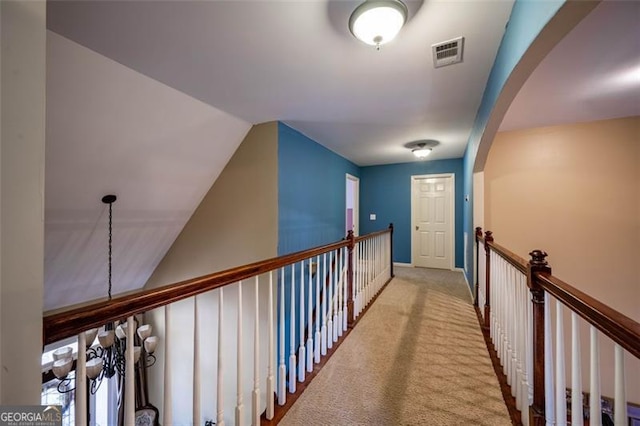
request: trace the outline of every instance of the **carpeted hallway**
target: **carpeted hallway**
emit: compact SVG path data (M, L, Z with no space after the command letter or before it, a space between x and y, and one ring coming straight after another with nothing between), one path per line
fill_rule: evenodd
M395 268L396 276L378 298L295 404L282 420L281 425L511 425L472 304L470 294L461 272L415 268Z

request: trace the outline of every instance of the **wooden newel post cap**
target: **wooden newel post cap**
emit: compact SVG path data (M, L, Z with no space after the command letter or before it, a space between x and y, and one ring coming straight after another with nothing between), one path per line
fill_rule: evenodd
M476 236L482 237L483 233L482 234L482 229L481 227L477 227L475 228L476 234Z
M492 241L494 240L492 234L493 234L492 231L486 231L485 234L485 240L488 241Z
M532 257L531 258L530 263L532 267L548 267L548 262L546 261L547 253L541 250L534 250L528 254Z

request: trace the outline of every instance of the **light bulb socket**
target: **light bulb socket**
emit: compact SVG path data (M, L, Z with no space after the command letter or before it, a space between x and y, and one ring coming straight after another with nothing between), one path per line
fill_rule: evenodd
M114 203L117 199L117 196L112 194L108 194L110 195L104 195L106 196L102 197L102 202L106 204L110 204Z

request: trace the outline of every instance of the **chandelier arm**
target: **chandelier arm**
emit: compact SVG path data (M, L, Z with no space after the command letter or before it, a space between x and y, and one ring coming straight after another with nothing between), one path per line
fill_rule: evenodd
M102 382L105 374L104 369L103 369L97 378L93 380L91 380L90 391L91 394L95 395L99 389Z
M69 393L75 391L75 385L73 388L69 387L71 382L71 379L67 377L63 378L65 379L60 379L59 384L58 382L57 388L58 392L64 394Z
M156 362L156 358L154 354L150 353L146 353L146 364L145 368L148 368L153 366Z

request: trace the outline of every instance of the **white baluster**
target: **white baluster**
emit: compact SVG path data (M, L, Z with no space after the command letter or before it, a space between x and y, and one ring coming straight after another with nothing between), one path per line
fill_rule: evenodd
M243 350L243 312L242 281L239 281L237 285L238 286L237 321L237 377L236 388L237 392L236 399L235 420L235 424L239 426L244 425L244 413L243 390L243 362L242 358Z
M361 314L364 310L364 309L368 304L368 296L370 276L370 240L363 240L363 247L364 248L363 255L363 262L364 270L363 279L362 295Z
M218 347L217 354L217 402L216 425L221 426L225 425L224 419L223 372L223 339L224 321L223 308L224 304L223 299L223 288L221 287L218 292L218 326L217 343ZM171 422L163 424L171 424Z
M377 292L377 288L379 279L379 240L379 236L372 239L373 255L374 255L373 262L373 269L374 273L373 284L371 294L371 301Z
M571 313L572 325L572 378L571 401L571 426L583 426L583 404L582 381L581 358L581 351L579 319L578 315L574 312Z
M369 240L363 240L362 244L363 246L362 258L363 266L363 277L361 291L361 300L360 309L359 313L361 314L368 303L368 286L370 270L369 269L370 260L369 249Z
M343 335L343 296L344 292L343 289L345 284L343 266L343 250L344 249L340 248L337 253L339 266L339 276L337 292L338 293L337 302L337 313L338 311L336 329L337 327L337 336L340 337Z
M353 276L352 285L353 307L353 321L357 317L358 305L358 292L357 294L359 275L359 268L358 264L359 262L358 251L359 243L354 245L351 256L352 260Z
M291 264L290 303L290 330L289 339L290 343L289 368L289 393L296 393L296 365L295 342L295 326L296 322L295 307L295 264Z
M357 294L359 275L359 265L358 267L359 260L358 251L359 243L355 243L351 255L352 266L353 272L352 286L353 308L353 319L357 318L358 304L358 292Z
M599 338L597 329L590 325L590 348L591 350L590 365L590 426L601 426L601 405L600 382L600 367L599 344Z
M333 347L333 295L333 288L335 283L334 278L334 274L332 268L334 266L332 260L332 253L329 253L329 264L328 266L329 270L328 277L329 281L328 290L328 298L325 299L325 304L328 318L327 323L327 348L330 349Z
M342 328L343 332L347 330L348 319L347 316L348 311L347 310L347 304L348 282L347 273L348 273L346 264L348 261L347 257L348 255L348 249L344 248L342 253L343 261L343 270L344 268L343 277L343 295L342 302L343 302L342 309L343 313Z
M307 335L306 351L307 349L306 358L306 364L307 372L312 372L313 370L313 308L313 262L311 257L308 261L309 268L308 275L308 295L307 318Z
M316 315L315 326L314 351L314 361L316 364L320 362L321 352L321 343L320 320L320 312L321 308L320 297L320 282L321 268L320 257L318 254L316 261L317 266L316 269L316 294L315 311Z
M627 410L626 385L625 380L624 351L622 347L615 343L615 384L614 405L614 421L615 425L628 425Z
M268 349L269 353L268 358L267 376L266 389L267 389L266 396L266 417L268 421L274 418L274 396L275 392L274 375L275 353L274 328L273 295L273 271L269 271L268 306Z
M516 279L518 271L513 266L509 265L509 269L510 273L509 282L510 300L509 298L510 312L510 345L512 352L511 368L512 370L512 396L515 398L517 394L517 390L519 381L518 372L518 359L519 355L517 341L519 331L517 321L517 314L516 310L517 306L517 283Z
M327 264L326 253L324 253L323 256L322 290L322 304L319 300L317 303L321 307L322 313L321 341L321 355L324 356L327 354L327 320L326 316L327 298L327 287L326 283L327 271Z
M525 310L527 300L525 294L523 294L522 273L518 272L516 279L516 301L517 323L516 328L518 333L517 337L518 357L516 388L516 405L519 411L523 411L526 406L523 402L525 395L526 376L525 365L525 345L524 341L526 334L526 322L525 318L526 308Z
M381 236L379 236L374 239L375 267L374 266L375 273L374 287L373 291L372 298L378 293L378 287L380 282L381 274L381 254L380 249L381 247L380 242Z
M338 338L338 312L337 308L338 306L339 284L339 266L338 251L334 251L334 270L333 293L332 300L333 304L332 313L333 313L332 336L332 341L336 342Z
M531 405L533 398L533 388L532 384L533 370L533 349L532 345L533 339L533 305L530 300L530 292L526 284L526 277L522 284L525 288L525 337L524 341L525 345L525 349L524 353L525 357L525 384L523 406L526 407L522 412L521 420L522 420L524 426L529 426L529 406Z
M304 334L305 326L304 322L305 316L305 301L304 292L305 286L304 263L304 259L300 265L300 296L299 335L300 342L298 358L298 381L302 383L305 379L306 367L306 352Z
M555 424L555 411L554 372L553 343L551 311L551 301L550 296L546 291L544 294L545 301L544 310L545 319L544 323L545 333L544 337L545 361L545 416L547 425L551 425Z
M513 343L514 359L513 363L514 371L514 375L512 389L512 393L518 406L521 396L521 364L522 348L520 347L522 330L520 311L520 301L521 303L519 281L520 272L511 266L512 276L511 284L512 288L513 306L512 310L513 320L512 328L513 332Z
M566 402L565 356L564 343L563 308L561 301L556 301L556 384L555 388L556 402L556 420L557 424L562 426L567 424Z
M286 377L285 354L285 298L285 269L281 267L280 274L280 302L279 335L280 357L278 376L278 404L281 406L286 403Z
M252 396L252 424L255 426L260 426L260 417L261 413L260 408L260 377L259 364L260 344L259 333L260 335L259 325L259 276L255 276L254 285L255 294L254 299L254 349L253 347L254 355L253 387Z
M355 301L354 306L354 320L357 318L361 310L361 291L363 278L363 274L362 261L361 257L362 241L356 244L354 252L355 252L354 267L356 278L354 281L355 285L354 294Z
M505 271L505 294L507 342L507 366L509 373L508 373L511 389L512 387L512 396L515 396L515 388L514 384L515 374L514 375L515 368L514 357L515 359L513 332L514 334L513 307L513 295L512 291L513 289L512 272L513 268L503 260L503 267Z
M503 335L503 350L505 373L508 379L508 383L511 385L512 380L511 375L511 359L509 335L509 302L508 298L509 294L508 291L507 272L506 261L501 257L499 257L501 276L502 293L501 294Z
M335 254L335 276L333 290L333 341L336 342L338 341L338 328L339 320L338 310L340 294L341 269L340 268L340 251L336 249Z
M87 391L86 382L87 378L86 373L86 336L84 332L78 334L78 348L75 377L75 418L76 424L84 425L87 424Z
M125 366L125 391L124 414L124 424L127 426L133 426L135 423L135 364L134 351L135 347L134 342L134 334L136 329L133 316L127 317L126 344L126 348L125 355L126 359Z
M489 303L491 307L490 312L490 330L492 334L492 340L494 343L497 356L500 357L500 351L499 326L497 320L497 314L499 310L499 306L496 302L499 291L497 276L499 275L495 263L495 254L491 252L489 261L493 272L490 277L490 288Z
M166 305L164 309L165 316L164 327L165 331L164 342L165 347L164 360L164 378L163 401L163 421L162 423L167 425L172 424L173 420L172 413L172 379L171 356L171 343L172 345L170 326L171 328L170 309L171 311L170 305Z
M194 317L193 340L193 386L193 424L201 424L201 407L200 382L201 376L200 369L199 346L200 346L199 337L198 301L198 297L194 295L194 304L193 313Z
M361 260L360 258L361 266L361 277L359 293L360 299L358 314L360 315L364 309L366 302L366 295L365 293L366 289L367 275L368 271L367 266L367 243L365 239L361 244Z
M374 246L374 240L368 240L369 251L368 249L369 255L368 263L369 271L369 277L367 291L367 300L366 305L368 306L372 297L373 289L373 284L375 277L375 272L374 265L375 267Z

